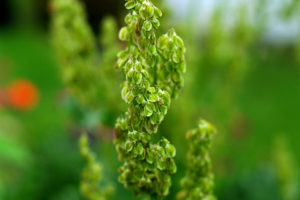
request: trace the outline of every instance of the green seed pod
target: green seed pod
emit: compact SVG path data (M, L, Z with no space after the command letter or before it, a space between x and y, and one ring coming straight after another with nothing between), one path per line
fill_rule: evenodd
M151 31L152 27L152 23L149 21L145 21L142 28L144 29L142 30L149 31L147 32Z
M147 16L148 17L152 18L151 17L153 16L154 12L154 8L151 6L147 6L146 10Z
M133 147L133 145L130 141L126 141L125 146L125 150L128 152L132 151Z
M158 115L154 113L152 116L151 114L150 121L152 124L157 124L159 121L159 116Z
M155 7L154 9L154 13L157 18L158 18L162 17L162 11L159 9Z
M152 152L150 151L149 150L147 154L146 161L150 164L152 164L154 160L154 156Z
M119 52L117 56L118 56L119 59L123 59L126 60L129 56L129 52L126 50Z
M134 83L138 85L141 84L142 80L142 74L138 72L134 72L133 75L133 81L136 82Z
M166 146L166 150L168 157L175 157L176 153L176 150L174 146L170 144L167 144Z
M150 105L152 104L147 104L144 108L144 112L145 116L150 117L153 113L153 111Z
M149 99L150 102L157 102L158 100L158 96L155 94L150 94Z
M131 93L133 92L128 92L126 95L126 100L125 98L126 102L127 103L131 103L133 100L135 96Z
M137 98L137 102L140 104L145 104L146 100L145 99L142 95L139 95Z
M128 90L127 86L124 86L122 89L121 95L122 93L122 99L125 100L126 100L126 95L127 97Z
M152 23L155 29L158 29L160 25L160 24L159 20L155 18L155 19L152 20Z
M181 59L179 54L175 52L174 52L172 56L172 59L174 63L180 63L180 61Z
M166 167L166 166L163 160L162 159L158 159L156 163L156 167L160 170L164 170Z
M129 32L127 27L124 27L120 30L119 35L119 39L123 41L129 41L130 37Z
M130 0L132 1L128 1L125 3L125 7L129 10L132 9L136 6L136 2L135 4L134 0Z
M146 15L146 8L147 10L146 6L147 8L146 4L145 4L141 6L139 10L139 16L144 20L146 20L147 16Z
M151 45L150 44L149 49L150 54L155 55L157 53L156 48L156 46L155 45Z
M126 15L125 19L125 23L128 25L129 25L133 22L133 18L131 14L130 13Z
M174 41L177 43L175 44L181 48L184 48L184 43L182 39L176 35L174 37Z
M136 149L138 155L143 155L145 151L144 152L144 148L142 144L140 143L139 143Z

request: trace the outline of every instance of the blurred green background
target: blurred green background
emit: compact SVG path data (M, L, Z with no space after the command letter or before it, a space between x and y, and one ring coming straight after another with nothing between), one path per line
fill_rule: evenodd
M218 134L213 147L213 159L216 182L215 191L219 200L299 200L300 142L300 53L300 13L298 1L248 1L212 1L206 0L166 1L156 0L165 14L162 23L162 31L174 26L186 43L187 72L185 78L185 86L178 98L173 101L167 116L158 133L171 140L177 148L176 162L179 170L173 177L171 192L167 199L174 199L179 189L179 182L185 171L187 144L184 139L187 130L194 128L199 118L207 119L217 127ZM97 157L104 167L103 184L110 181L117 189L112 199L134 199L133 194L118 183L118 168L121 164L118 160L112 141L113 125L117 116L121 114L124 106L121 100L113 102L109 107L117 105L121 109L110 111L102 107L95 109L84 106L68 93L62 81L62 73L50 37L50 7L48 1L32 0L25 1L13 0L2 0L0 8L0 171L0 200L38 200L42 199L57 200L73 200L82 199L79 193L80 174L84 164L79 154L77 143L81 130L86 130L90 136L93 150L97 153ZM101 38L104 33L99 30L99 25L105 16L113 16L120 29L125 13L122 0L84 0L89 22L95 35ZM25 98L13 101L14 90L18 94L18 83ZM100 42L97 46L100 56L104 52ZM108 90L99 90L102 96L107 96ZM118 43L121 48L124 44Z

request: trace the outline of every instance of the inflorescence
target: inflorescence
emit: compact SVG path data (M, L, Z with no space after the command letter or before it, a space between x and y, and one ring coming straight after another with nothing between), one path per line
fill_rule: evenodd
M188 200L216 200L213 194L213 188L214 184L213 179L212 167L210 155L210 151L212 140L216 133L215 128L209 123L203 120L200 120L198 127L188 132L186 137L189 143L189 148L187 164L187 170L186 175L181 181L182 190L177 194L177 199Z
M159 20L162 15L161 10L152 4L151 0L127 0L125 6L130 12L125 18L126 26L121 29L119 33L119 38L123 41L127 41L127 46L125 50L121 51L118 55L117 67L123 72L125 79L122 85L122 98L129 106L126 114L118 119L115 128L115 142L116 148L119 154L119 159L125 163L120 169L120 175L119 180L128 188L132 189L136 195L146 193L152 196L161 198L169 193L169 189L171 185L171 175L176 172L176 166L173 159L176 153L175 147L165 138L161 139L158 143L151 142L151 135L157 132L159 124L163 121L171 102L171 98L176 97L183 84L183 75L185 71L185 61L184 57L185 49L182 39L172 29L157 39L155 32L160 26Z
M80 191L81 193L86 199L91 200L105 200L109 199L113 191L113 187L109 185L104 188L103 188L99 185L102 178L102 170L103 172L102 166L96 159L96 157L94 153L90 150L88 137L86 134L82 134L80 138L79 143L80 154L87 164L86 165L82 172L82 179L80 185Z

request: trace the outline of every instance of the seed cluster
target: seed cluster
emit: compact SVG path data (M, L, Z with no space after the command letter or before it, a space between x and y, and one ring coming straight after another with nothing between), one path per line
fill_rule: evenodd
M96 95L95 78L95 70L94 65L96 53L96 41L93 35L92 31L87 22L86 15L82 4L76 0L53 0L51 4L52 14L52 37L56 52L62 67L63 76L63 80L70 90L81 102L88 103L92 97Z
M113 188L109 185L104 188L101 188L99 184L102 178L102 168L101 163L97 162L95 154L90 150L88 142L88 138L85 134L80 137L79 143L80 153L82 157L83 157L87 164L86 168L83 169L82 174L82 179L80 185L80 190L81 194L87 199L90 200L105 200L109 199L113 191Z
M178 192L177 199L181 200L216 200L213 194L213 185L214 187L212 168L211 159L209 153L211 146L212 140L216 133L216 131L212 125L204 120L200 120L199 124L197 128L192 130L187 133L187 139L189 143L189 147L186 176L181 180L182 191Z
M152 196L161 197L165 196L169 193L169 189L171 185L171 174L176 173L176 166L173 158L176 153L175 147L165 138L156 143L151 141L151 134L157 133L158 127L166 115L171 102L171 98L176 97L183 84L183 75L185 71L185 63L184 58L185 48L182 40L172 29L166 34L157 39L155 31L160 25L159 19L163 13L149 0L127 0L125 6L130 12L125 18L126 26L121 29L119 33L119 38L123 41L127 41L127 48L118 54L117 66L124 74L125 80L122 84L122 98L129 106L126 114L118 119L115 128L115 142L116 148L119 154L119 159L125 162L120 169L120 175L119 180L128 188L132 189L136 195L146 193Z

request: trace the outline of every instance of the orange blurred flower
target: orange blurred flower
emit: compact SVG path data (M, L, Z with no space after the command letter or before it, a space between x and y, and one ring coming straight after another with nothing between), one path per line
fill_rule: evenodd
M8 87L7 92L7 100L10 105L20 110L29 110L35 107L35 106L38 102L39 98L39 93L37 89L34 84L27 80L19 80L15 81Z

